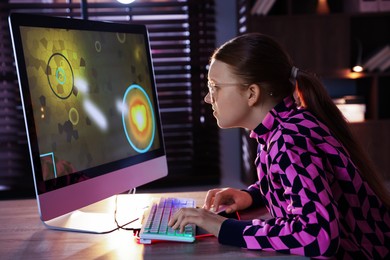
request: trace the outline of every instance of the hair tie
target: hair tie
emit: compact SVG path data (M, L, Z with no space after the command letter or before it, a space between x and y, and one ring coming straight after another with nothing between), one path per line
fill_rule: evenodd
M295 85L296 81L296 79L298 72L299 69L297 67L293 66L292 66L291 70L290 79L289 79L292 84Z

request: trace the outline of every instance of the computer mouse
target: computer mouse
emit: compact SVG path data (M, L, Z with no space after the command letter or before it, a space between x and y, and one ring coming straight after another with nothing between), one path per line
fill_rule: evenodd
M218 209L218 211L216 211L216 215L217 214L224 217L229 218L237 219L238 220L240 219L239 216L238 212L227 213L226 210L228 206L226 205L220 205ZM215 212L213 208L210 210Z

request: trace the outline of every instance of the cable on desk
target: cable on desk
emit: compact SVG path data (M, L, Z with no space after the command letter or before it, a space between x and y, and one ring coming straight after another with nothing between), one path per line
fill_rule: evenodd
M117 211L118 205L117 201L118 195L115 195L115 205L114 216L114 220L116 224L117 227L107 231L99 232L99 234L107 234L113 232L117 230L123 229L124 230L133 231L134 235L137 235L139 232L141 228L126 228L124 227L138 220L140 219L138 218L136 218L124 224L120 225L119 224L117 220ZM133 195L135 193L135 189L133 189L128 192L130 193L131 191Z
M117 209L118 205L117 201L118 199L118 195L116 195L115 198L115 205L114 216L114 220L117 226L118 227L110 232L117 230L122 229L122 230L133 231L133 234L136 235L138 234L141 229L140 227L138 228L126 228L124 227L138 220L140 219L138 218L136 218L120 226L117 220ZM135 194L136 190L135 188L131 190L130 189L129 194Z

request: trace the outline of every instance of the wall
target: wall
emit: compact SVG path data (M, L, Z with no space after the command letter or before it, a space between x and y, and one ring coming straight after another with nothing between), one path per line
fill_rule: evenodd
M221 187L225 187L229 186L239 188L245 187L240 180L240 140L239 129L220 129L220 142L221 164ZM237 35L236 2L235 0L216 0L216 26L217 24L216 33L217 31L216 39L217 47Z

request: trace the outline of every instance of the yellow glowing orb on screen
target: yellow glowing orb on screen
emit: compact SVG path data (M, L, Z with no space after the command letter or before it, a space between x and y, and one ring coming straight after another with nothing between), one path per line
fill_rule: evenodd
M132 84L126 91L124 95L123 102L123 106L122 117L124 129L125 134L132 148L138 152L141 153L145 152L149 150L153 142L155 133L155 122L152 104L147 94L143 88L136 84Z
M145 129L147 126L148 120L145 106L142 104L138 105L135 105L135 106L131 108L130 115L130 120L132 120L136 127L138 131L142 133Z

